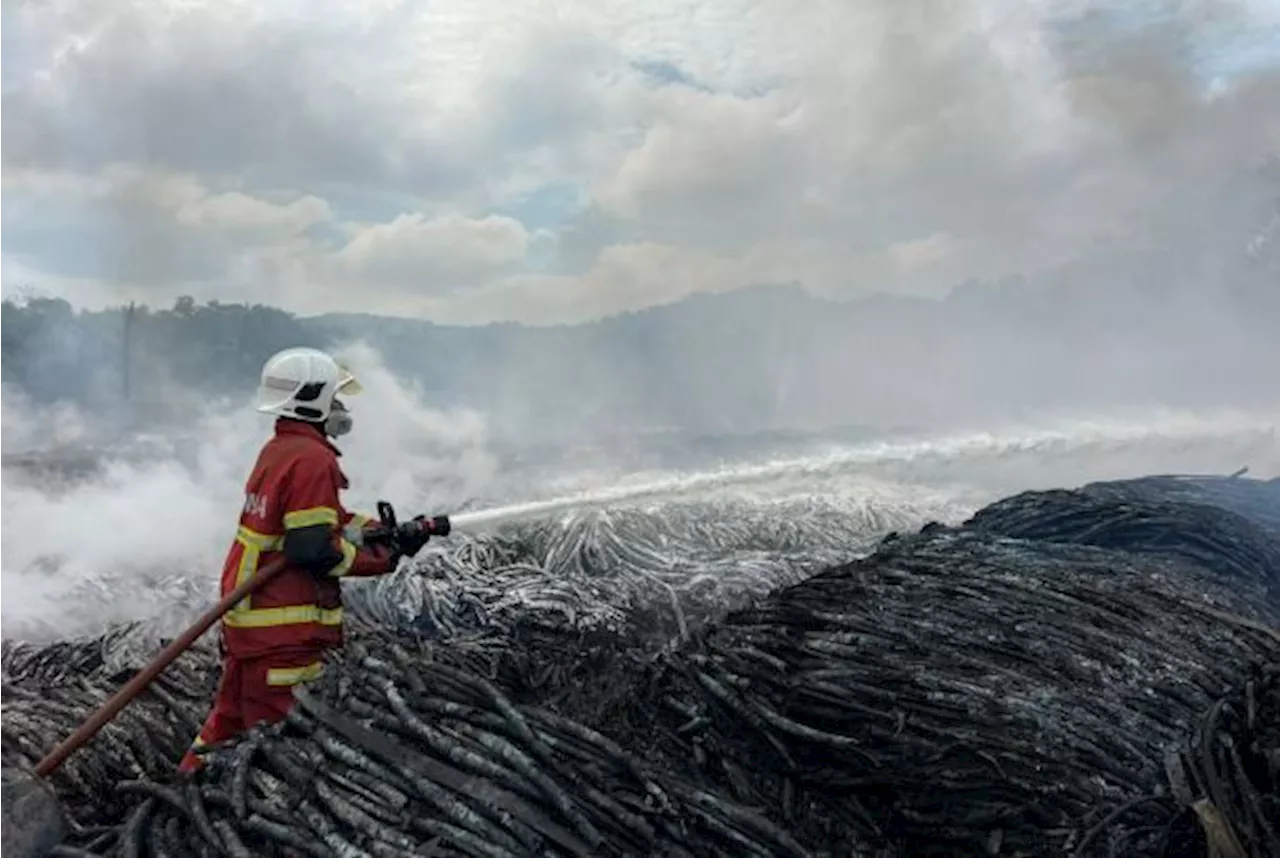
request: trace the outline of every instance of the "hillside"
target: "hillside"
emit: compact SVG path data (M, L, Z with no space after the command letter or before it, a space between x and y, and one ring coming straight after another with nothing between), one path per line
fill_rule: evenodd
M1278 216L1261 211L1230 242L1215 234L1194 247L1100 252L1090 259L1024 279L962 284L941 300L880 295L839 302L818 298L795 285L768 285L685 300L576 326L532 327L510 324L455 328L413 319L355 315L296 316L271 307L180 302L169 310L138 308L130 321L129 381L125 382L123 311L78 312L58 299L3 304L3 378L35 399L143 403L154 410L180 390L242 395L249 390L264 358L282 346L364 340L382 353L393 372L414 382L437 407L470 406L491 414L496 433L529 442L606 440L614 436L671 431L731 435L849 426L937 426L1021 417L1042 409L1082 410L1159 405L1174 407L1275 404L1274 367L1280 363L1280 242L1273 241Z

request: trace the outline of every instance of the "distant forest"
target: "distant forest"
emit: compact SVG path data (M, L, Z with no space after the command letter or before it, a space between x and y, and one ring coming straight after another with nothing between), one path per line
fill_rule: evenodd
M3 382L21 387L35 401L69 400L84 403L134 398L146 402L159 382L171 382L210 394L243 393L255 380L264 359L283 344L323 345L323 333L286 311L262 305L218 304L199 305L186 296L167 309L153 309L145 305L96 311L76 310L64 299L35 297L22 302L4 301L1 345Z

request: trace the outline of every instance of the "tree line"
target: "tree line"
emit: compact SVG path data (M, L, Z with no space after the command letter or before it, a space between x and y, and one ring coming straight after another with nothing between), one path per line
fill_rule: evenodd
M77 309L61 298L35 297L3 301L0 347L0 372L6 385L17 385L36 402L68 400L84 403L135 399L144 401L160 387L173 383L213 394L241 393L256 377L264 360L277 349L293 345L320 345L324 335L288 311L264 305L228 304L212 301L202 306L186 295L166 309L156 309L140 303L97 310Z

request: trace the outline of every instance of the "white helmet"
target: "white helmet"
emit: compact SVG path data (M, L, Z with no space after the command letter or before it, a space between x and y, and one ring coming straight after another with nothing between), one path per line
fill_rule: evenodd
M327 353L313 348L290 348L278 352L267 360L263 367L257 394L257 411L312 422L325 422L330 416L338 393L356 394L361 388L352 373ZM345 411L339 402L338 408Z

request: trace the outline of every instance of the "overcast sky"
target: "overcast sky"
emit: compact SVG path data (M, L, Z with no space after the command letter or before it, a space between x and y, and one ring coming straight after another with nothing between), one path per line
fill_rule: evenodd
M1035 272L1106 244L1143 245L1171 205L1185 206L1280 148L1280 2L1265 0L1170 2L1047 0L400 0L5 0L3 7L3 283L6 296L29 286L88 305L132 299L167 304L177 295L274 303L302 313L361 309L459 322L576 320L763 281L799 281L820 294L851 296L877 290L934 295L970 277Z

